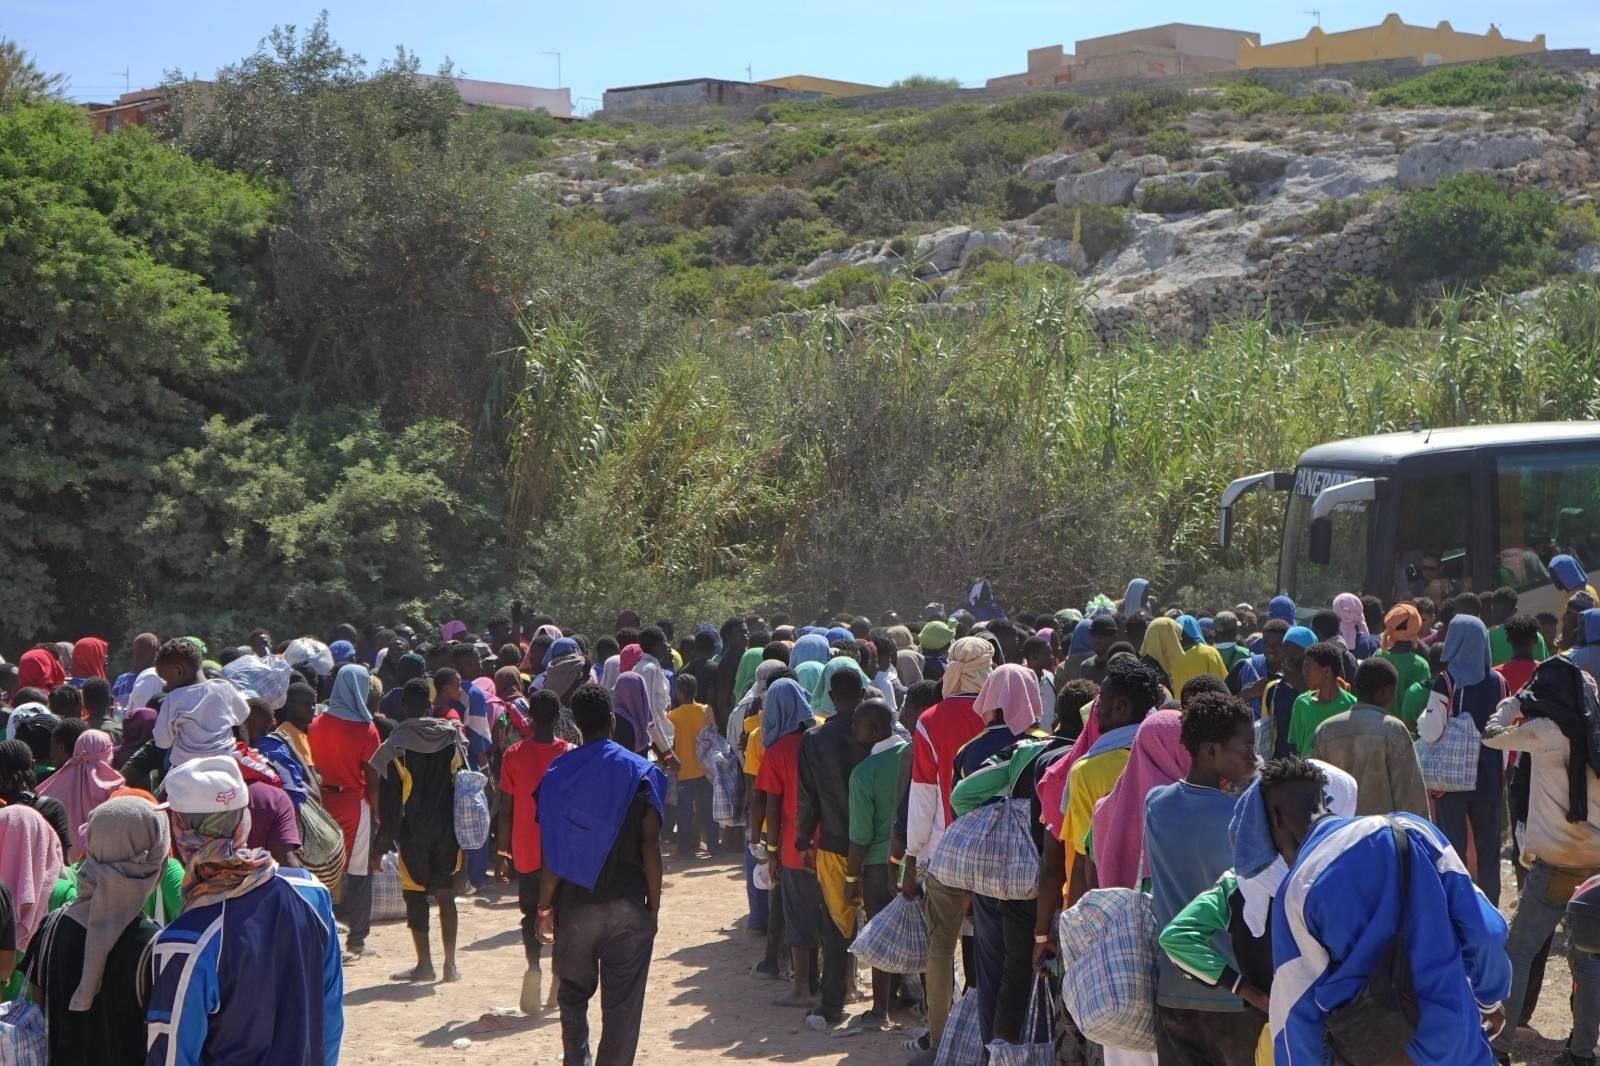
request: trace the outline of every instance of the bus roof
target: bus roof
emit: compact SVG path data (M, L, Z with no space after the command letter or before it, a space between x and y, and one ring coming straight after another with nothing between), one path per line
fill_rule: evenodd
M1556 422L1509 424L1426 429L1353 438L1315 446L1301 454L1300 463L1324 466L1352 465L1359 466L1387 466L1415 458L1506 446L1517 447L1570 442L1600 442L1600 422L1568 421Z

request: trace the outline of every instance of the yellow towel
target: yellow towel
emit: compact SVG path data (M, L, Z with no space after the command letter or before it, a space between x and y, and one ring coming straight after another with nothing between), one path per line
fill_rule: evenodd
M843 936L850 938L855 935L856 908L847 901L845 892L847 868L846 856L818 849L816 853L816 870L825 906Z
M1255 1066L1274 1066L1274 1058L1273 1043L1270 1025L1263 1025L1259 1037L1255 1053Z

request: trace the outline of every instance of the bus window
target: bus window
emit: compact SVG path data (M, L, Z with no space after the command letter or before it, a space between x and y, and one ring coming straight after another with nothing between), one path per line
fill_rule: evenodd
M1332 536L1329 562L1326 566L1310 563L1310 513L1315 494L1328 485L1350 480L1359 475L1333 472L1334 481L1310 483L1304 475L1309 468L1302 468L1288 506L1284 538L1280 585L1298 604L1309 607L1325 607L1341 592L1364 590L1371 512L1366 501L1338 505L1332 515Z
M1545 565L1555 554L1570 554L1587 568L1600 561L1600 456L1592 452L1542 452L1538 455L1511 455L1497 460L1497 554L1499 583L1522 591L1545 586L1549 581Z
M1393 599L1397 600L1426 597L1439 604L1449 597L1472 590L1470 549L1472 485L1470 472L1462 472L1405 479L1397 496Z

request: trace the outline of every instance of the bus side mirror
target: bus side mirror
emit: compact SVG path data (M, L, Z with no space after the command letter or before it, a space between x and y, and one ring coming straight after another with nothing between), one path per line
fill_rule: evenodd
M1309 557L1311 562L1321 565L1327 565L1331 557L1332 531L1332 520L1328 518L1320 518L1312 521L1309 532Z

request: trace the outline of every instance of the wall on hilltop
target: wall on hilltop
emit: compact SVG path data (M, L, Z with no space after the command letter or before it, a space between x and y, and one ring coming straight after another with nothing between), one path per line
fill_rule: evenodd
M1261 68L1248 71L1225 71L1155 78L1145 77L1065 84L1046 89L1018 87L959 89L938 88L891 90L831 100L838 107L870 111L904 107L932 109L954 103L989 104L1046 91L1085 97L1108 96L1125 92L1163 88L1192 89L1248 77L1275 88L1288 89L1322 79L1352 80L1362 75L1387 74L1399 79L1417 76L1440 65L1425 66L1413 58L1407 58L1295 68ZM631 121L662 126L698 125L716 121L739 122L754 118L758 105L730 107L645 107L596 112L590 117L599 121ZM1550 50L1521 58L1538 67L1556 70L1592 69L1600 60L1587 49Z

